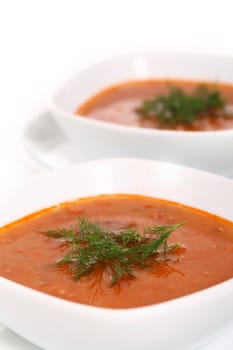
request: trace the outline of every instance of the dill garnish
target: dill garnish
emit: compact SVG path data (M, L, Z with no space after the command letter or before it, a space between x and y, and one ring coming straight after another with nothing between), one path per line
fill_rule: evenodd
M50 230L44 233L49 237L58 239L70 246L68 251L63 258L56 263L59 265L67 264L71 267L75 280L83 276L91 274L97 268L107 269L111 275L111 285L113 285L120 279L127 276L134 277L134 269L137 267L146 267L152 264L162 253L164 257L175 250L180 247L180 243L168 245L168 239L172 232L185 223L183 222L175 225L163 226L151 226L145 228L143 235L139 234L138 229L126 229L116 233L104 229L98 224L92 223L85 218L80 217L76 228L67 229L63 228L54 230Z
M210 114L212 116L220 116L225 114L224 109L225 103L219 91L215 89L210 90L204 86L200 86L192 93L187 93L178 87L171 87L168 95L158 95L151 99L144 100L141 105L136 111L142 118L152 118L156 117L160 124L173 125L179 123L191 123L201 116Z

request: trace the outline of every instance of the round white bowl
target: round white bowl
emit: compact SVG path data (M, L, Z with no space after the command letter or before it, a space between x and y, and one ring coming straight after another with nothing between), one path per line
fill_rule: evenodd
M78 348L84 350L100 349L105 350L133 349L138 350L171 350L188 350L193 349L208 341L232 324L233 318L233 279L196 293L156 305L127 309L110 309L83 305L63 300L28 288L12 282L4 278L0 278L0 321L16 332L32 342L48 350L74 350ZM1 195L0 216L0 225L4 225L37 210L62 202L78 198L103 194L114 194L118 193L139 194L175 201L219 215L233 221L233 181L208 173L177 165L147 160L127 159L115 159L89 162L77 165L65 170L47 173L34 178L18 189Z
M212 81L229 83L233 84L233 58L186 54L169 54L131 54L104 61L78 73L58 91L49 107L51 113L64 132L74 143L86 159L98 159L106 157L141 157L178 163L211 171L228 176L233 172L233 130L199 132L185 131L176 131L149 129L119 125L74 115L75 109L85 101L102 89L120 82L129 80L155 78L170 79L177 78L204 81Z

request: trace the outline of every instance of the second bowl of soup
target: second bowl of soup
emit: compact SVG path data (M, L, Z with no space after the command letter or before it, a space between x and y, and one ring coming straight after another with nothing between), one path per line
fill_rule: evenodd
M59 90L50 106L51 113L59 124L64 132L74 143L87 159L96 159L104 157L132 156L171 161L216 172L225 175L230 175L232 171L233 145L233 59L222 57L176 54L147 54L123 56L97 64L81 72L75 76Z

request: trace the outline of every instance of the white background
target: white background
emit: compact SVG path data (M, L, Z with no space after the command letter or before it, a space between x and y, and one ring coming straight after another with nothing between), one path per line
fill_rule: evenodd
M68 77L81 68L103 58L134 50L151 51L167 51L209 53L233 56L233 0L227 0L116 0L84 0L80 1L60 0L0 0L0 163L0 194L2 188L24 180L36 172L24 154L22 139L22 131L29 120L35 117L40 110L46 107L46 103L60 84Z

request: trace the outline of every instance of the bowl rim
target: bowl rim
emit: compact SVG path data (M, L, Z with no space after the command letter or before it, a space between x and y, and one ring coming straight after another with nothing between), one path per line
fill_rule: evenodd
M183 304L187 304L199 302L206 302L212 298L214 300L220 296L224 296L224 294L228 294L229 290L233 290L233 277L224 281L218 283L214 285L195 292L166 301L160 302L160 303L128 308L114 308L89 305L71 301L54 296L23 285L6 278L0 276L0 286L11 287L16 288L21 293L27 293L29 298L37 298L43 301L54 303L60 308L67 308L74 311L83 312L87 311L92 312L96 315L101 315L114 318L120 317L123 315L127 317L132 314L139 315L150 314L156 311L161 312L173 306L178 307ZM233 180L206 171L193 168L186 166L165 162L136 158L110 158L79 163L67 168L43 173L35 176L26 181L22 184L17 186L19 190L24 184L35 185L38 180L46 181L46 178L56 176L57 173L66 174L74 168L78 168L87 167L106 164L123 163L134 162L153 165L166 164L176 168L191 171L204 176L215 178L232 186L233 186ZM9 194L12 195L12 189ZM8 190L5 195L8 196ZM220 217L224 219L224 215Z
M80 114L76 114L73 112L69 112L58 106L56 100L63 89L70 84L70 81L77 80L80 74L84 74L93 69L98 69L98 67L105 64L105 63L112 64L118 60L125 59L132 59L137 56L159 56L177 56L198 59L206 59L206 58L218 60L225 60L232 61L232 68L233 66L233 56L210 54L194 53L178 51L169 52L163 51L147 51L149 52L131 51L133 52L112 56L105 59L99 60L93 64L90 64L82 69L79 70L64 81L56 91L48 104L48 111L56 118L57 116L74 121L79 122L88 126L106 130L114 131L139 135L162 136L195 137L202 138L207 136L210 137L220 137L233 134L233 128L229 129L205 131L189 131L177 130L161 129L143 128L136 126L130 126L99 120L88 118ZM227 83L233 87L233 83ZM122 83L129 81L125 79ZM182 78L181 80L190 80ZM140 80L139 78L134 80ZM193 81L196 79L190 79Z

